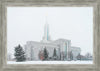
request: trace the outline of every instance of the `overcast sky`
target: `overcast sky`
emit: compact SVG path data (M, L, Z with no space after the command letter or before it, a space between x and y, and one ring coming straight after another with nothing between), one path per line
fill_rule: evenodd
M93 8L91 7L8 7L7 10L7 47L8 53L13 53L13 48L19 44L23 45L26 44L26 41L41 41L44 33L44 26L46 22L46 17L47 15L47 19L49 26L49 30L51 39L54 40L61 38L71 40L71 45L73 46L80 47L82 51L80 52L83 54L87 53L88 52L93 53Z

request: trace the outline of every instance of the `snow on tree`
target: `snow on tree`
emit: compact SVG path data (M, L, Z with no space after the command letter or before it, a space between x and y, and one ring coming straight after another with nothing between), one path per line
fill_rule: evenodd
M69 54L70 58L70 60L73 60L73 55L72 50Z
M43 50L40 50L39 53L39 58L40 60L44 60L44 55Z
M25 55L25 51L24 53L22 46L21 48L20 44L16 47L15 48L15 54L14 55L17 62L25 61L26 60Z
M81 54L80 56L80 52L77 57L77 60L81 60L82 56Z
M85 57L87 61L88 60L93 60L93 58L91 54L90 53L86 53Z
M54 47L53 59L56 60L57 60L57 58L56 49Z
M46 48L44 48L44 60L48 60L48 53Z
M91 56L91 54L90 53L86 53L85 57L88 58L92 57Z
M61 60L64 60L65 55L64 52L61 52L60 57Z

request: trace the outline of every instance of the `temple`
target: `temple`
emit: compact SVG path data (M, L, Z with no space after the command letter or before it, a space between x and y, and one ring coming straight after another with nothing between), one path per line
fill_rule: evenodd
M25 48L26 58L29 62L29 60L32 61L39 61L43 60L44 56L43 57L44 49L46 49L48 54L48 60L47 58L48 62L50 60L58 60L62 61L73 60L77 60L77 56L81 53L81 49L78 47L71 46L71 40L67 40L67 39L60 38L54 41L50 39L49 29L49 25L47 21L47 19L44 27L44 33L42 41L39 42L35 41L27 41L25 45ZM56 56L54 58L54 54L55 52Z

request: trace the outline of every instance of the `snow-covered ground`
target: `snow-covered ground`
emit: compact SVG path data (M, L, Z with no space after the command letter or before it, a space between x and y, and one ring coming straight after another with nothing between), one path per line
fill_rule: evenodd
M93 61L31 61L19 62L12 61L8 61L7 64L93 64Z

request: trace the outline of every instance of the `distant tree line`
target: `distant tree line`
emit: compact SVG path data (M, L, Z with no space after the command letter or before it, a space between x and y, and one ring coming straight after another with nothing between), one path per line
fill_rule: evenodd
M39 56L40 60L57 60L58 58L55 47L54 49L53 56L51 57L49 57L49 54L46 48L46 46L43 51L42 49L39 53Z
M58 58L57 52L55 48L54 47L53 56L51 57L49 57L49 54L46 48L45 47L43 51L42 49L39 53L39 56L40 60L64 60L62 61L67 60L69 60L65 58L67 58L67 54L66 56L64 52L60 52L60 58ZM92 55L90 53L86 53L86 55L84 55L84 56L79 53L75 58L75 60L92 60ZM74 60L74 56L72 51L68 52L68 57L70 61L73 60Z
M60 52L60 55L58 56L56 48L54 48L52 57L49 57L49 54L47 48L46 47L42 50L40 50L38 55L39 59L44 61L55 60L66 60L67 54L66 56L64 52ZM16 47L15 48L15 53L14 54L16 62L21 62L26 60L25 52L24 51L21 45L20 44ZM84 56L79 53L76 57L76 60L92 60L92 55L89 53L88 53L85 55ZM73 57L74 59L73 53L71 50L69 53L68 51L68 56L70 57L67 57L71 59L69 60L74 60ZM59 57L60 57L60 58L59 59Z

